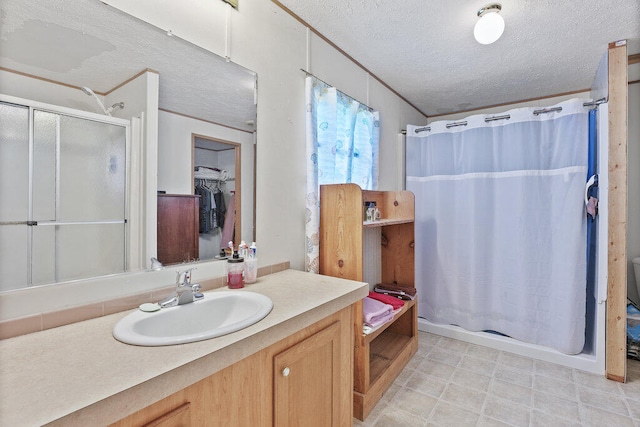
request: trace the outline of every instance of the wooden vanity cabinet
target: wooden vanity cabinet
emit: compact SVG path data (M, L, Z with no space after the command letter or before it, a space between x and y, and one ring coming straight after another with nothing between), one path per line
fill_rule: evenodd
M365 282L365 269L374 267L364 259L380 268L381 283L391 283L415 287L414 260L414 195L408 191L373 191L363 190L356 184L321 185L320 196L320 247L319 272L326 275ZM362 301L354 305L354 389L353 394L354 416L361 420L365 419L417 350L418 346L417 323L417 307L414 301L407 301L404 306L391 321L369 334L363 334ZM382 215L380 220L364 221L364 202L375 202ZM371 242L380 242L378 247L372 247ZM371 289L375 283L370 283Z
M200 196L190 195L159 194L157 202L157 259L164 264L173 264L199 260L199 202Z
M159 425L166 421L172 426L340 426L352 425L351 397L353 368L352 355L352 307L350 306L188 387L114 424L119 427Z

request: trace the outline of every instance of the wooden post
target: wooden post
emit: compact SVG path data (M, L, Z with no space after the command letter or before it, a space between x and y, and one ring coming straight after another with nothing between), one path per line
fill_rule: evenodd
M609 154L608 171L609 175L608 236L608 282L606 324L606 378L620 382L626 382L626 308L627 286L626 230L627 220L627 120L628 112L627 55L626 40L609 44L608 58Z

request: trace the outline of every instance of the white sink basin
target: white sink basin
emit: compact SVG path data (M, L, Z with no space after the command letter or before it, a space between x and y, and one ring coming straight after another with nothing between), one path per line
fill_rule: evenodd
M114 327L113 335L117 340L130 344L144 346L159 346L180 344L204 340L235 332L258 322L268 315L273 306L272 301L264 295L247 291L220 291L205 293L203 299L187 304L166 308L153 312L136 311L121 319Z

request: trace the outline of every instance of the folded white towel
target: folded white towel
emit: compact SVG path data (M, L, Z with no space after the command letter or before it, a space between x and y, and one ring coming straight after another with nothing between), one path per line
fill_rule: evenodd
M216 171L211 169L201 168L194 171L194 178L199 179L212 179L216 180L225 181L230 177L227 170Z

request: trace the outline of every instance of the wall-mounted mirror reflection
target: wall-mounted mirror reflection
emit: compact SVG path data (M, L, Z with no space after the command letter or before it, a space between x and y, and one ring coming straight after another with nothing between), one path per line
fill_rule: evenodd
M0 6L0 113L1 130L0 139L0 272L13 271L20 279L0 282L0 291L149 268L151 257L159 257L164 235L158 193L186 196L197 194L196 223L188 228L183 222L173 231L181 241L192 235L196 249L166 263L215 259L228 236L231 240L254 239L254 153L256 110L256 77L255 73L96 0L65 1L3 0ZM203 217L202 192L196 185L210 189L209 218ZM198 170L218 173L218 179L198 180Z

